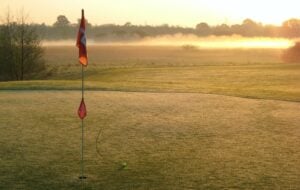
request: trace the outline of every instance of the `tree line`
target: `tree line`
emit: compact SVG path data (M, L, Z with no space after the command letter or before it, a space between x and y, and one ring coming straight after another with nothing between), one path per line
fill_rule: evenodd
M250 19L246 19L240 24L232 24L234 25L223 24L212 26L205 22L200 22L194 27L171 26L166 24L156 26L146 25L134 25L129 22L122 25L113 24L93 25L87 21L87 29L89 38L102 42L109 41L119 41L138 40L147 37L153 37L163 35L171 35L179 33L184 34L191 34L202 37L213 35L218 36L223 36L238 35L246 37L272 37L295 38L300 37L300 19L293 18L283 22L281 26L269 25L263 25L262 23L254 21ZM52 25L38 24L34 25L37 29L38 33L42 35L43 39L48 40L56 40L73 39L76 34L78 26L78 23L71 23L65 15L58 15L56 22Z
M23 13L19 18L14 19L8 14L5 22L0 25L0 81L7 80L22 80L40 78L38 77L48 75L47 71L43 57L44 50L41 44L41 40L58 40L75 39L79 23L71 23L65 15L58 15L56 22L52 25L38 24L30 24L26 22L26 18ZM217 36L232 35L238 35L248 37L274 37L295 38L300 37L300 19L290 19L284 22L279 26L261 24L250 19L246 19L240 24L229 25L225 24L211 26L204 22L197 24L194 28L190 27L172 26L166 24L158 26L142 25L134 25L129 22L122 25L111 24L97 25L93 25L87 21L87 31L90 38L100 42L126 41L131 40L138 40L147 37L153 37L162 35L187 34L192 34L200 37L213 35ZM285 60L294 62L300 60L300 58L294 55L299 51L300 46L299 44L288 50L285 55Z

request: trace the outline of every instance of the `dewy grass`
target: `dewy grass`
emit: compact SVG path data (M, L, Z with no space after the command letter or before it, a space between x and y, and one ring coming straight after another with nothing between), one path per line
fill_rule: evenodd
M255 100L217 95L210 95L190 93L144 93L122 92L96 92L86 91L86 101L88 115L85 121L85 170L87 178L85 185L86 189L247 189L300 189L300 183L300 140L299 132L300 118L300 103L269 100ZM82 187L78 177L80 173L80 121L76 114L81 94L73 91L18 91L10 92L0 91L0 98L0 156L0 189L78 189Z
M85 189L208 189L300 189L300 144L299 140L300 106L299 64L283 64L280 60L280 50L204 50L188 51L179 48L155 47L89 47L90 64L86 71L86 102L88 113L85 123L85 170L88 177L85 183ZM81 93L73 90L80 90L80 66L76 61L77 53L75 47L51 47L46 50L47 65L57 69L45 80L0 82L0 189L79 189L82 185L78 179L80 172L80 122L76 112L79 104ZM237 96L258 99L246 99L231 96ZM277 100L288 100L293 102Z

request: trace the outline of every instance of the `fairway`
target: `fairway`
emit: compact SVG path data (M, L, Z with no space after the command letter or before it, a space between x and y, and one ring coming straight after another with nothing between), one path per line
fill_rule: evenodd
M90 64L85 73L86 84L86 89L91 90L148 92L181 92L216 94L251 98L295 101L300 102L300 64L297 63L291 64L281 62L281 55L283 50L277 49L229 49L207 50L203 49L195 50L186 50L180 47L114 46L91 46L89 50ZM45 78L48 80L37 80L18 82L0 82L0 89L7 90L80 90L81 70L79 63L77 63L77 49L71 46L51 47L46 48L46 58L48 66L53 70L52 74Z
M86 128L85 163L87 179L85 185L87 189L208 189L300 189L300 133L299 129L300 119L300 104L293 102L266 100L256 100L218 95L213 95L182 93L144 93L122 92L86 92L86 103L89 111L86 120ZM0 91L0 106L5 109L0 109L0 156L0 189L78 189L81 185L78 179L80 154L80 121L76 115L77 103L80 98L80 93L72 91ZM127 167L123 168L121 163L127 163Z

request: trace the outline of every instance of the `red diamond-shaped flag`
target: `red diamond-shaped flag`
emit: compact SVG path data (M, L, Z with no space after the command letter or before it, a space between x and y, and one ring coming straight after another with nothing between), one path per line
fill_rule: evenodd
M78 109L78 116L81 117L79 118L83 120L86 116L87 114L86 106L85 105L83 97L80 104L80 105Z

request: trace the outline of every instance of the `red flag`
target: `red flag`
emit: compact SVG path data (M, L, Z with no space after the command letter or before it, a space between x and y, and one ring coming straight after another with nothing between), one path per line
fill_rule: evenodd
M82 8L82 15L79 29L77 37L77 41L76 45L79 49L79 61L82 65L87 66L88 62L87 53L86 42L85 25L84 11Z
M86 116L87 114L86 106L85 105L83 97L80 104L80 105L78 109L78 116L81 117L79 118L83 120Z

